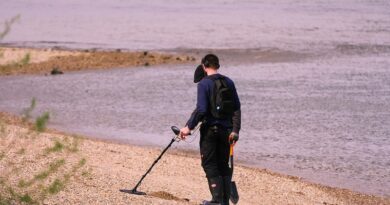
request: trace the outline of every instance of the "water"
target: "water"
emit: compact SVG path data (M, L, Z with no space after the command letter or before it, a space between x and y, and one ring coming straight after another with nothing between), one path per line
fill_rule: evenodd
M322 1L279 0L251 1L218 0L208 1L204 0L190 1L168 0L134 0L130 1L116 0L109 1L101 0L59 0L55 1L43 0L16 0L10 1L0 0L0 19L6 19L18 14L22 15L21 19L4 41L30 45L80 47L147 49L188 48L250 48L269 47L289 50L322 48L339 44L347 43L360 44L390 44L389 32L390 28L389 8L390 2L385 0L369 1L344 0Z
M184 3L180 1L99 1L89 2L40 0L36 1L0 1L0 19L21 13L22 18L3 42L19 45L42 46L62 46L74 48L125 48L133 50L144 49L184 51L203 54L211 48L221 55L222 73L231 76L235 81L242 103L243 123L240 142L237 146L237 156L242 163L264 167L284 173L301 176L308 180L363 192L389 196L390 190L390 28L390 4L386 1L317 1L308 3L295 0L277 1L200 1ZM44 111L52 112L50 126L60 129L106 139L118 140L130 143L165 146L171 135L170 126L184 124L194 107L196 89L191 80L195 65L184 65L67 73L61 76L44 76L0 77L0 110L20 113L36 96L38 104L35 115ZM192 143L181 143L174 146L180 148L197 149L198 138Z

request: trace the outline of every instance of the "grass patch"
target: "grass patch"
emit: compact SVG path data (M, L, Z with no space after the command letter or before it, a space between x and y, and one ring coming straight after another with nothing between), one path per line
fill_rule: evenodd
M8 71L12 70L13 67L15 69L20 68L29 64L31 59L31 55L30 53L26 53L23 57L22 59L18 60L8 64L4 65L2 65L2 67L4 70L8 70Z
M34 179L38 180L42 180L47 178L49 176L49 172L48 171L44 171L40 173L36 175L35 175Z
M56 172L61 166L65 164L65 160L63 159L59 160L58 160L50 164L48 170L46 170L36 175L35 175L34 179L37 180L41 180L45 179L52 173Z
M50 148L48 148L46 149L46 153L59 152L63 150L65 146L60 142L59 141L55 141L54 146Z
M87 159L83 158L79 161L78 166L79 164L79 168L80 167L84 166L86 164L86 160Z
M78 162L79 163L75 165L72 170L73 174L75 172L86 164L86 160L87 159L83 158Z
M45 113L38 117L35 122L34 126L36 131L41 132L45 131L46 130L47 122L49 121L50 117L50 116L49 112L45 112Z
M53 194L55 194L61 191L65 186L63 182L61 180L57 179L48 187L48 193Z
M22 202L29 204L32 204L34 202L32 198L29 194L24 194L23 196L19 196L19 201Z
M91 174L87 171L83 171L81 175L84 177L89 177Z
M21 179L18 183L18 187L22 188L30 186L32 183L30 182L26 182L25 180Z
M11 187L4 183L2 184L3 186L5 191L9 193L5 195L7 196L1 195L5 193L4 192L0 193L0 205L21 204L37 204L37 203L28 193L22 194L21 194L17 192Z
M55 152L60 152L64 150L74 153L79 151L78 147L79 143L79 139L77 138L72 138L72 140L71 142L67 136L62 142L58 140L55 140L54 144L52 147L48 148L45 149L45 153L47 154Z
M17 63L21 66L23 66L29 64L31 57L30 53L29 53L25 54L25 56Z

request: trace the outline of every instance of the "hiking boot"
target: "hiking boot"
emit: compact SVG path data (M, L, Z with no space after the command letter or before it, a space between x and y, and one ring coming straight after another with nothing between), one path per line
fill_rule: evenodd
M210 191L210 192L212 196L212 200L210 201L206 201L206 200L201 203L204 205L222 205L223 195L223 181L222 177L218 176L218 177L211 178L207 178Z

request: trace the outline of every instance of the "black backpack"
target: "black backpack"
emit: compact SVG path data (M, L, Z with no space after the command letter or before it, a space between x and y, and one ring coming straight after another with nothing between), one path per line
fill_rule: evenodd
M212 90L210 98L210 110L213 117L219 119L226 119L230 117L232 117L234 110L234 99L233 90L227 85L226 78L223 76L218 76L217 78L213 78L214 84L213 90Z

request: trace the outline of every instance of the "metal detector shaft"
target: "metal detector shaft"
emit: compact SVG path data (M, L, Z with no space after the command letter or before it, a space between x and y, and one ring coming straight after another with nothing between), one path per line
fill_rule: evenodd
M159 156L154 162L144 175L142 177L137 184L132 190L133 193L137 192L137 189L139 185L140 185L143 180L152 169L156 163L160 160L163 154L170 148L173 143L174 142L176 141L174 137L169 144L162 152Z

